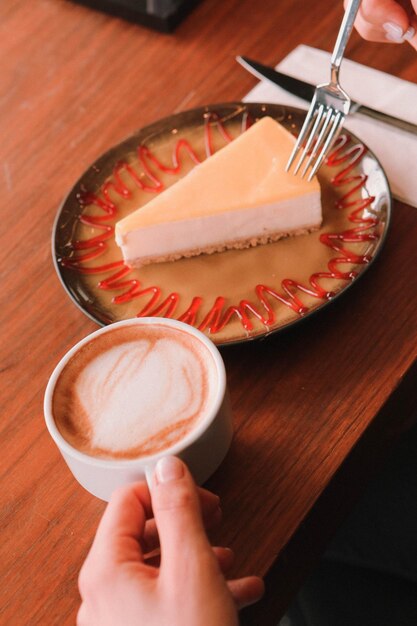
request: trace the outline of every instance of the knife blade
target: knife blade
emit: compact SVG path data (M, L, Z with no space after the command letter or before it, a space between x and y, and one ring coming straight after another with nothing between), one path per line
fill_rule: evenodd
M257 62L245 56L237 56L236 59L244 68L259 79L266 79L282 88L290 93L307 101L311 101L317 86L284 74L272 68ZM410 133L417 134L417 125L407 121L390 115L359 103L352 100L350 112L350 115L362 114Z

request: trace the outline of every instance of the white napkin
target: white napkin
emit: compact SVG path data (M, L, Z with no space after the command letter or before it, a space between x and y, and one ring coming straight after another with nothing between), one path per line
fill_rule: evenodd
M361 139L375 154L381 163L388 177L393 195L400 200L417 208L417 136L400 130L358 114L347 119L345 126ZM368 106L417 124L417 85L390 75L345 59L342 64L340 76L342 85L352 99ZM330 74L330 53L306 46L300 45L291 52L276 68L280 71L313 84L327 82ZM244 100L248 102L265 102L286 104L308 109L309 103L264 80L247 94Z

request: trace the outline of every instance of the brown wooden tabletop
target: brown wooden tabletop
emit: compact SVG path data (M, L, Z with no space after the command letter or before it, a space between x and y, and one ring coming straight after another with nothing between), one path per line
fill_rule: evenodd
M138 128L174 112L209 103L240 100L257 82L235 63L234 56L241 53L273 65L300 43L331 50L342 12L341 1L269 0L203 0L173 34L162 34L83 7L66 0L3 0L0 5L0 144L3 199L1 213L1 429L1 624L74 625L78 605L77 576L105 504L89 495L74 480L44 427L42 404L45 386L54 365L70 346L97 327L71 303L56 277L51 258L51 231L58 206L75 181L99 155ZM416 394L416 273L413 261L417 223L417 210L395 201L391 228L383 252L369 272L343 297L301 325L263 341L223 349L234 410L236 435L229 456L208 485L221 495L225 520L215 539L236 551L234 574L267 574L267 592L263 602L242 614L245 624L275 624L367 481L401 433L411 425ZM416 82L417 56L409 47L365 43L354 33L348 48L347 57Z

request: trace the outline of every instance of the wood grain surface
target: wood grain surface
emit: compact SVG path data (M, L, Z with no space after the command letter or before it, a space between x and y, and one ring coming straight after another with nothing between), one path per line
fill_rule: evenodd
M331 50L342 13L342 1L266 0L204 0L172 35L160 34L63 0L3 0L0 4L0 136L2 205L1 210L1 425L1 533L0 562L1 582L0 624L41 626L74 624L79 601L76 580L105 505L77 485L45 429L42 409L43 393L52 368L70 346L97 327L69 301L55 274L51 256L51 231L58 206L75 181L100 154L138 128L174 112L209 103L239 100L256 82L235 63L234 56L241 53L273 65L300 43ZM388 241L374 267L346 295L306 323L266 341L224 349L237 432L229 456L208 485L221 495L225 520L215 539L234 548L237 557L233 574L268 574L265 601L243 614L244 624L274 625L365 483L401 433L410 425L416 395L415 236L417 229L417 210L396 202ZM353 34L347 57L416 82L417 56L410 47L369 44Z

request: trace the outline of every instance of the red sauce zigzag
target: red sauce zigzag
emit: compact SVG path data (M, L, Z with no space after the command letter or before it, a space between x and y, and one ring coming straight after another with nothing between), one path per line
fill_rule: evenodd
M367 179L366 175L352 172L367 151L363 144L353 144L349 135L341 135L327 161L327 166L336 167L346 163L346 167L339 171L331 181L337 187L347 186L348 190L339 200L336 206L340 210L349 210L348 220L352 223L352 228L339 233L323 233L320 237L320 242L338 254L328 262L327 271L311 274L307 286L286 277L281 283L281 293L261 283L255 287L256 304L245 300L224 310L226 298L219 296L197 328L214 334L222 330L235 315L246 331L253 330L252 315L268 328L275 323L275 314L269 299L275 299L301 317L309 310L297 296L298 291L321 300L330 300L335 294L320 286L321 279L353 280L358 273L353 271L342 271L341 266L348 264L367 264L370 260L369 256L356 254L344 246L349 243L361 243L378 239L375 229L379 219L371 214L364 215L364 210L371 205L375 198L371 196L364 199L355 197L359 189L365 186ZM179 138L174 147L171 166L163 165L145 145L138 148L138 159L148 182L145 182L127 162L119 162L114 169L112 179L101 186L100 195L86 192L78 198L81 207L94 205L100 209L101 215L89 215L83 212L79 218L80 222L102 232L88 239L75 241L71 243L72 255L60 261L63 266L85 274L111 274L97 284L101 290L123 291L111 299L114 304L122 304L138 298L149 296L147 304L137 313L137 317L156 316L173 317L180 303L180 295L173 291L161 302L162 292L159 286L143 287L138 279L128 277L133 270L122 261L91 267L90 262L100 257L107 248L107 240L114 237L114 223L117 213L117 206L110 197L111 192L125 199L132 196L132 192L122 180L122 173L141 190L148 194L159 193L165 188L158 175L158 171L178 175L181 171L183 154L187 155L196 165L201 161L187 140ZM215 114L211 113L205 117L204 136L207 157L213 154L212 127L216 127L224 139L229 142L232 138ZM203 297L194 297L188 308L177 319L196 326L197 316L204 304ZM242 132L250 125L249 117L243 117L242 122Z

